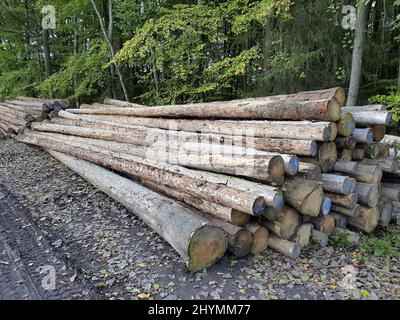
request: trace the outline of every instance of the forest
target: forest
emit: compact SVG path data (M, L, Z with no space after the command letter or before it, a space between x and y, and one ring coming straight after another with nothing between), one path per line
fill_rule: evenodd
M97 101L107 97L150 105L223 100L279 94L341 86L347 89L354 83L359 93L356 103L383 103L391 107L400 107L400 0L369 0L362 4L354 0L241 0L219 1L197 0L178 1L166 0L2 0L0 4L0 100L20 95L67 98L74 104ZM53 5L56 25L54 29L43 28L43 21L48 13L43 7ZM357 19L356 27L352 28L342 22L354 20L348 7L358 8L363 5L364 19ZM357 63L360 75L350 79ZM355 58L353 51L355 43L360 50ZM357 43L357 32L363 36L363 41Z

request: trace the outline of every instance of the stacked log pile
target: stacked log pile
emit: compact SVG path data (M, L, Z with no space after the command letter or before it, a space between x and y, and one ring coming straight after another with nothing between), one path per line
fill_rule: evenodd
M0 138L15 135L22 132L26 128L30 128L31 123L36 122L41 122L57 115L59 111L64 110L69 107L69 102L66 100L42 99L21 96L13 100L7 100L0 103Z
M397 196L391 183L386 173L396 174L398 170L397 160L388 156L389 149L382 141L382 134L391 116L384 110L375 111L375 106L366 106L367 110L343 108L346 98L342 88L329 89L288 95L219 102L182 105L147 107L107 98L102 104L82 105L80 109L58 110L57 115L41 122L35 122L15 139L19 141L44 148L59 160L100 189L129 208L169 242L185 260L190 270L198 270L214 263L224 254L225 248L238 257L261 253L269 247L292 258L298 258L302 249L313 243L325 247L330 239L345 236L356 242L360 236L353 231L371 232L379 225L386 226L395 215L393 207L400 211L400 199L392 200ZM165 208L167 202L171 204L170 210ZM112 173L100 167L118 172Z

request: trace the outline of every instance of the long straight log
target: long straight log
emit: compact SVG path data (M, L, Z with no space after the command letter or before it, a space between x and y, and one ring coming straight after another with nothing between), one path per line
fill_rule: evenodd
M300 213L304 215L308 215L314 217L318 216L320 214L323 200L324 200L324 194L322 188L312 181L300 178L301 177L296 177L291 179L286 179L284 183L281 187L283 194L285 202L286 203L295 209Z
M376 228L378 224L380 216L380 211L378 207L370 208L361 207L359 216L355 217L348 217L347 220L348 220L348 224L358 229L367 233L369 233L373 232Z
M266 205L264 198L253 193L240 191L236 189L225 186L191 178L180 173L181 167L153 162L146 161L130 155L130 160L123 159L119 155L112 152L99 152L100 149L95 151L74 147L50 140L39 138L32 132L27 131L21 136L17 137L18 141L65 153L83 160L91 161L97 164L143 179L147 179L153 182L165 185L201 198L207 201L214 202L223 206L229 207L253 215L259 215L264 210Z
M151 141L155 139L162 139L169 142L172 139L184 142L209 143L233 146L253 148L260 151L271 152L276 152L282 154L289 154L309 156L315 156L317 151L317 145L315 141L311 140L278 139L272 138L257 138L250 136L233 136L209 133L207 134L202 134L190 132L174 131L169 131L140 127L132 127L131 125L130 130L126 127L126 133L135 133L148 134ZM125 127L114 127L108 123L108 125L98 125L96 128L96 124L74 120L60 119L52 119L52 125L56 124L72 126L85 127L102 130L113 131L117 130L124 134ZM47 129L43 128L37 130L45 130L57 132L56 126L47 126Z
M262 213L261 224L267 228L271 232L280 238L288 240L292 238L301 223L301 219L297 212L293 208L286 207L279 210L268 208Z
M210 266L217 262L223 256L227 246L227 241L224 232L219 228L212 225L206 220L199 215L188 209L181 206L169 199L147 189L131 181L91 163L63 154L53 151L49 151L52 156L77 173L94 186L125 206L150 226L155 231L167 241L182 256L190 271L197 271Z
M382 105L367 105L363 106L358 106L342 107L342 112L358 112L363 111L361 112L370 111L380 112L383 111L387 111L387 110L386 106Z
M269 240L269 247L276 251L285 255L293 259L297 259L300 256L301 250L300 246L296 243L283 239L280 238L274 235L270 235Z
M220 120L216 121L210 120L183 120L148 118L118 117L108 117L90 116L62 111L58 114L62 117L70 119L96 120L106 122L112 122L124 124L169 130L173 130L202 133L214 133L228 135L267 138L293 139L308 140L325 141L336 138L336 136L332 137L332 133L336 127L336 124L327 122L287 121L238 121Z
M358 202L363 205L372 208L377 206L380 196L380 191L378 185L374 184L361 183L357 183L356 189L354 191L358 196Z
M377 184L381 182L383 174L382 170L378 166L373 166L363 165L356 162L352 162L340 160L335 165L333 170L344 173L360 182L375 184Z
M21 131L21 128L5 121L1 119L0 120L0 126L3 130L9 134L15 135Z
M255 150L229 146L223 146L201 143L187 143L181 144L172 142L168 143L154 144L148 148L144 148L127 145L104 143L102 144L106 148L112 148L114 151L128 153L145 158L156 158L161 159L165 162L187 166L192 168L203 169L217 172L250 177L265 181L276 183L280 183L283 179L284 169L290 175L296 174L298 169L298 161L296 156L282 155L272 154ZM31 126L36 130L55 131L74 134L97 137L113 141L121 141L135 143L137 138L132 136L115 133L108 131L96 131L93 129L80 128L41 123L36 123ZM81 139L75 138L75 141L84 141Z
M198 171L174 166L169 169L173 168L177 173L181 173L194 179L205 180L212 183L224 185L246 192L254 192L263 197L266 204L271 207L279 209L283 204L283 198L281 192L275 187L270 186L249 181L229 176L213 173L212 172ZM89 138L82 139L75 137L36 132L36 138L49 139L63 144L72 143L70 146L86 148L90 148L91 145L95 146L99 148L117 152L121 154L129 151L132 146L128 145L128 149L121 148L118 143L109 144L108 142L94 139L87 139ZM128 155L124 157L127 161L132 158ZM147 150L143 150L144 154Z
M112 99L108 98L107 98L105 99L104 100L104 105L109 105L121 107L139 108L142 108L146 106L138 104L137 104L125 101Z
M218 204L206 201L197 197L192 196L188 194L180 192L172 188L145 180L141 178L140 183L154 190L176 199L205 213L209 214L239 227L245 225L249 221L250 215L236 210L218 205Z
M338 133L339 135L344 137L348 137L352 135L355 129L356 125L355 121L351 113L347 112L342 112L341 117L338 123L337 124Z
M57 102L67 108L70 106L69 101L65 99L46 99L29 97L21 96L17 96L16 99L22 101L32 102L51 103L55 103Z
M335 193L326 193L326 196L330 198L333 204L341 206L347 208L351 209L352 208L357 204L358 200L358 195L354 193L351 193L347 195L343 195Z
M204 103L191 104L135 108L117 108L119 107L104 109L71 109L71 112L80 114L120 115L142 117L164 117L171 118L175 117L204 118L235 119L255 119L278 120L302 120L325 121L338 121L340 118L340 106L336 99L315 100L303 101L279 101L270 99L268 98L257 98L235 101Z

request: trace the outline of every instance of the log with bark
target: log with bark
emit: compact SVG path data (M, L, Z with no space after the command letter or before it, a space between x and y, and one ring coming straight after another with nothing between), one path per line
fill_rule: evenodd
M343 195L335 193L331 193L327 192L326 196L330 198L332 203L343 207L351 209L352 208L357 204L358 200L358 195L354 193L351 193L347 195Z
M300 256L301 250L300 246L296 243L283 239L271 234L269 238L269 247L293 259L296 259Z
M352 186L351 178L344 176L337 175L331 174L322 174L321 180L320 182L323 189L329 192L338 193L338 194L347 195L351 192L351 184Z
M301 222L300 216L293 208L286 207L279 210L268 208L262 213L261 224L267 228L271 232L280 238L288 240L292 238L295 233Z
M369 159L365 158L360 162L363 164L371 166L377 166L385 173L396 173L399 169L399 162L397 158L393 158L375 159Z
M318 216L320 214L322 205L324 198L324 194L322 188L315 182L298 177L293 177L295 178L286 179L284 183L281 187L283 194L285 203L295 209L303 215L306 215L314 217Z
M361 207L360 212L360 214L356 217L347 217L348 224L358 229L367 233L369 233L373 232L376 228L379 222L380 215L380 211L378 207L371 208Z
M49 151L53 156L69 168L77 173L94 186L125 206L150 226L156 232L166 240L184 259L190 271L197 271L212 265L222 258L227 247L226 235L222 229L213 225L203 218L199 214L176 203L170 199L160 195L116 174L106 170L94 164L57 152Z
M317 157L316 158L306 157L299 157L300 161L308 163L315 164L320 166L322 172L326 173L332 170L337 160L338 153L337 152L336 144L333 142L323 142L325 143L320 143L318 147Z
M146 107L139 108L135 107L121 107L94 109L70 109L73 113L82 114L119 115L141 117L192 118L241 119L291 120L335 121L340 119L341 114L339 102L334 98L315 100L305 100L303 101L291 99L287 96L278 99L273 97L257 98L218 102L177 105Z
M312 234L313 229L314 229L312 224L308 223L303 223L298 229L296 233L292 239L290 240L296 243L302 248L309 246Z
M392 116L390 112L384 111L379 112L377 111L351 111L351 113L356 123L356 125L364 125L366 126L378 124L381 125L386 125L386 126L390 124L392 120Z
M356 162L352 162L340 160L335 165L333 170L344 173L360 182L375 184L379 184L381 182L383 174L381 169L377 166L373 166L363 165Z
M185 192L203 199L212 202L250 214L255 215L260 215L265 208L266 204L264 198L258 194L249 192L244 192L236 189L202 180L194 179L182 173L181 167L167 164L147 161L137 157L129 156L129 160L115 153L106 151L99 148L94 148L86 146L79 148L60 143L53 140L40 138L33 132L27 131L22 135L16 138L18 141L65 153L83 160L87 160L112 169L157 183L172 187L180 191Z
M358 182L356 188L354 191L358 196L358 202L363 205L372 208L377 206L381 194L379 186L375 184L362 183Z
M205 133L211 133L235 136L288 139L326 141L336 139L337 130L336 123L326 122L288 121L258 121L206 120L169 119L147 118L120 117L110 116L104 117L76 114L70 112L60 111L59 116L67 119L91 121L93 123L110 125L110 122L128 125L135 127L141 127L157 128L166 130Z
M329 236L331 235L335 226L335 219L330 215L322 217L317 217L306 219L305 220L306 222L310 222L314 227L315 229L328 235Z
M343 207L339 205L333 205L332 208L332 212L335 212L344 215L348 217L356 217L359 215L361 206L357 204L350 208Z

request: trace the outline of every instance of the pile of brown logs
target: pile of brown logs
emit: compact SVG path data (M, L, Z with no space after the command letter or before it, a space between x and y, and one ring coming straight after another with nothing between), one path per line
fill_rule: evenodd
M25 128L30 128L32 122L41 122L47 119L57 116L58 112L67 109L70 103L66 100L43 99L19 96L14 100L7 100L3 102L0 102L0 137L8 137L23 132Z
M219 102L149 107L108 99L101 104L82 105L80 109L61 110L49 120L31 123L31 127L15 138L19 141L44 148L55 157L98 188L126 206L169 242L185 260L190 270L198 270L213 264L223 256L226 249L238 257L262 253L267 247L296 259L302 250L311 243L327 246L329 238L345 237L356 243L360 237L355 231L372 232L379 224L385 228L400 207L400 188L397 194L390 178L398 172L397 159L388 157L389 148L376 141L383 138L382 132L392 119L385 110L377 110L375 106L344 108L346 98L343 88L329 89L288 95ZM382 184L382 170L388 181ZM390 168L391 176L385 174Z

